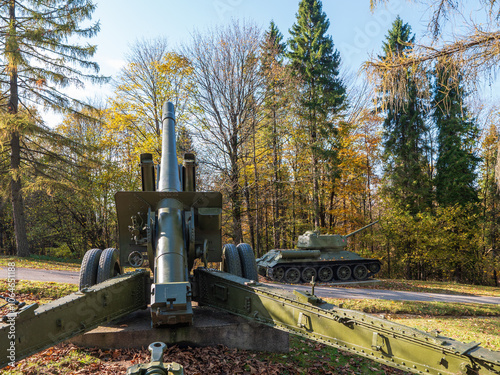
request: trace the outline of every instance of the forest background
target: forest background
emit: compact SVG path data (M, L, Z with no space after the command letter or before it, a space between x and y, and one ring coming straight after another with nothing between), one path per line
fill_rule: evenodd
M1 80L3 94L0 130L1 143L0 252L22 256L34 254L79 258L90 248L116 247L117 227L113 195L118 190L140 190L139 153L151 152L159 163L161 105L168 99L176 104L178 152L194 152L198 160L198 190L220 190L224 196L223 242L249 242L258 256L273 248L293 248L299 234L309 230L345 234L376 220L380 223L350 239L349 248L363 256L379 258L383 263L382 276L415 279L433 279L497 285L500 266L497 247L499 198L495 178L498 138L498 107L487 108L473 100L477 75L495 72L497 51L492 46L498 25L497 2L478 2L489 24L475 25L465 35L475 47L487 44L491 56L482 54L483 64L470 64L466 41L458 39L448 44L439 38L443 17L457 11L453 1L427 1L434 5L430 25L436 45L425 50L409 24L396 16L378 52L366 66L369 78L344 73L341 56L328 32L329 20L318 0L301 0L287 40L273 21L263 30L250 21L234 20L203 30L193 31L189 39L174 49L161 37L138 41L131 47L125 64L113 81L113 91L107 100L79 101L60 88L86 81L105 82L92 60L96 47L79 42L98 33L100 25L91 20L96 5L89 1L1 1L0 39L4 49ZM44 125L42 113L48 108L63 114L59 125L53 128ZM458 55L445 49L461 42ZM430 51L437 51L443 54L429 57Z

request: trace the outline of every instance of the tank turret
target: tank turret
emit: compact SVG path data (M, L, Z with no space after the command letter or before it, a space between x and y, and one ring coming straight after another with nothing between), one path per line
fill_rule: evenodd
M379 260L362 258L358 254L345 250L348 243L348 238L370 227L379 221L376 221L346 235L335 234L331 235L322 235L316 231L309 231L299 236L296 249L274 249L257 259L258 273L275 281L281 281L289 283L308 282L314 277L318 282L335 282L360 281L365 280L380 271L381 264Z

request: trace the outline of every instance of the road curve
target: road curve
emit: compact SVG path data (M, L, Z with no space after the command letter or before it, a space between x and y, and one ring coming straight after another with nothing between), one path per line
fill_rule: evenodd
M500 305L500 297L460 295L455 295L431 293L426 293L408 292L388 290L347 288L325 287L316 286L315 289L315 294L322 298L351 299L374 299L395 300L418 301L432 301L445 302L468 303L493 304ZM72 271L48 270L42 269L16 268L16 280L50 281L75 284L79 284L79 276L78 272ZM297 289L310 291L312 287L305 285L265 284L289 290ZM2 266L0 269L0 278L4 279L7 278L7 267Z

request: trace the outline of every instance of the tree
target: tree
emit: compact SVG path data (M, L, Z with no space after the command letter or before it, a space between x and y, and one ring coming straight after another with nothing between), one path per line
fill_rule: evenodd
M335 50L331 37L326 34L330 24L322 8L322 3L318 0L302 0L299 4L299 10L296 16L297 20L290 30L291 37L288 42L290 50L288 56L292 69L301 82L299 90L299 105L297 109L309 136L308 142L311 160L312 178L312 188L314 224L317 230L320 226L320 164L320 159L330 152L336 153L334 142L328 142L326 138L335 140L335 116L339 114L345 102L345 88L339 76L340 56L339 52ZM324 147L326 140L332 148L328 150Z
M427 128L423 118L423 106L418 97L416 84L412 80L411 71L401 72L400 80L406 81L407 93L404 101L398 103L388 101L386 116L384 123L384 155L386 162L386 190L394 202L398 202L402 208L413 214L420 212L431 206L431 188L428 167L429 163L426 158L426 148L425 135ZM403 22L398 16L392 26L383 45L384 58L397 58L411 50L415 38L411 34L411 27ZM391 95L390 93L382 92L383 95Z
M273 244L274 248L284 247L284 229L283 225L284 207L284 182L283 150L286 114L289 109L290 95L287 95L287 91L290 87L289 71L284 64L283 60L285 55L286 45L283 41L283 36L272 20L269 27L265 33L261 48L262 49L261 58L262 62L261 73L263 77L264 95L262 110L263 111L262 128L264 135L265 148L269 151L271 159L268 164L272 165L272 171L270 188L272 192L272 212Z
M399 75L411 68L416 82L420 87L429 86L430 75L426 73L431 70L436 62L450 68L450 72L460 75L461 79L456 81L476 88L482 75L491 78L489 74L497 69L500 61L500 30L498 32L500 5L497 1L477 1L476 5L471 6L472 2L449 0L427 0L423 2L432 10L428 25L432 33L432 38L429 46L419 42L409 53L388 59L380 56L367 62L365 66L371 77L393 93L392 98L403 98L406 92L404 82L398 79ZM459 34L453 33L447 38L443 35L445 22L455 16L466 20L462 26ZM369 0L372 9L380 3L388 2L390 0Z
M85 72L89 70L97 73L99 69L98 65L87 60L95 54L96 48L92 45L83 46L68 43L69 37L93 37L99 30L99 24L95 23L89 26L79 26L90 18L96 6L89 0L5 0L0 2L0 11L2 15L0 23L0 35L5 53L0 76L1 85L6 89L5 112L4 116L9 127L10 167L10 186L17 251L18 256L29 256L29 247L26 232L22 193L21 167L22 161L22 150L26 145L23 141L23 124L27 123L20 115L20 105L28 114L33 112L32 106L37 104L59 111L68 111L81 103L58 90L69 85L82 85L86 79L96 82L103 82L105 78ZM35 117L31 116L30 121L36 121Z
M77 142L86 152L85 156L77 154L69 148L64 148L60 151L72 156L78 162L76 167L64 165L69 174L75 175L72 186L56 189L48 198L51 211L44 213L45 224L49 227L51 221L57 222L51 229L55 234L54 238L57 245L63 244L69 248L74 255L80 256L91 247L106 248L117 242L116 233L117 228L114 201L114 193L121 190L130 191L137 190L140 185L139 173L130 174L117 157L119 147L109 140L106 127L102 125L106 120L106 113L102 104L95 103L95 109L84 118L70 114L66 115L63 122L55 129L61 134Z
M253 135L256 109L261 103L261 94L259 90L262 78L259 72L259 51L261 39L260 30L254 25L235 21L229 26L211 29L205 34L195 32L189 45L184 48L184 55L189 58L194 70L192 79L196 86L194 98L198 111L193 113L197 135L201 145L205 147L204 152L200 154L202 161L215 172L221 174L223 180L227 182L230 208L232 220L232 229L230 235L236 244L243 240L242 219L242 190L240 186L242 147Z
M475 147L479 134L479 130L475 121L469 117L468 111L464 103L464 90L462 85L453 81L460 78L459 74L452 74L447 66L437 65L436 70L436 79L433 102L433 118L438 131L437 141L438 147L435 182L437 203L446 206L451 206L455 204L465 205L469 203L478 203L478 195L474 185L476 181L476 169L479 159L474 153Z
M489 126L485 131L481 149L481 153L480 176L479 181L482 210L483 224L482 232L483 254L487 260L486 256L492 257L485 263L485 271L490 268L495 285L498 286L498 276L499 265L498 256L495 262L495 256L499 253L498 246L500 237L499 222L498 218L500 213L500 194L495 182L495 164L497 159L499 136L497 128L498 118L498 113L496 118L491 118Z
M140 41L133 45L127 59L127 65L122 68L116 81L114 94L110 101L107 125L109 132L114 134L118 142L123 142L132 153L130 163L136 165L139 153L150 152L159 161L161 152L162 106L166 100L173 102L176 110L176 121L178 144L188 143L189 134L186 129L187 117L193 103L191 99L194 93L194 87L190 80L193 70L188 60L177 53L169 51L166 39L162 38Z

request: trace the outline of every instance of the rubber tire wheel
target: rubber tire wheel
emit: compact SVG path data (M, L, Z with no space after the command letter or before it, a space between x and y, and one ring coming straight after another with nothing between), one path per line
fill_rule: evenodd
M346 281L350 279L352 274L351 268L349 266L345 265L342 265L337 268L336 275L339 281Z
M119 253L117 249L113 248L106 248L102 253L100 257L99 265L97 275L97 283L103 282L120 274L121 272L119 261Z
M243 277L250 280L259 281L258 277L257 266L254 253L251 246L245 243L240 243L237 247L238 252L240 259Z
M381 265L378 263L372 263L368 264L368 266L369 271L373 274L375 274L379 272L381 268Z
M322 266L318 271L318 281L324 282L328 282L331 280L332 280L334 273L332 268L328 266Z
M353 276L355 280L364 280L367 278L368 274L368 270L366 266L362 264L359 264L355 266L353 270Z
M97 275L100 257L102 253L102 249L91 249L86 252L82 260L79 277L79 290L95 285L97 282Z
M301 273L298 268L293 267L286 270L284 277L284 280L288 283L292 284L297 283L300 281Z
M271 268L268 270L272 271L271 274L273 276L269 277L274 281L280 282L283 280L285 273L285 269L282 267L273 267L275 268Z
M243 277L243 275L240 258L236 246L233 244L227 244L223 246L223 252L222 250L224 262L224 271L237 276Z
M312 267L307 267L303 269L301 273L302 279L305 282L310 282L312 281L312 277L314 276L314 280L317 281L317 271Z

